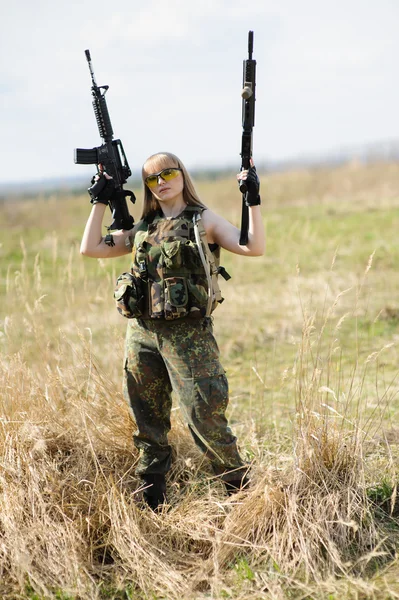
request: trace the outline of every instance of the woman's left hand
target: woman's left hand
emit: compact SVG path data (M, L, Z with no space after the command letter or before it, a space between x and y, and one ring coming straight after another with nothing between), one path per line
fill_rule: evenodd
M245 181L247 189L245 196L245 201L248 206L254 206L259 205L261 201L259 193L260 187L260 181L256 171L256 168L251 160L251 166L249 170L244 170L237 174L237 181Z

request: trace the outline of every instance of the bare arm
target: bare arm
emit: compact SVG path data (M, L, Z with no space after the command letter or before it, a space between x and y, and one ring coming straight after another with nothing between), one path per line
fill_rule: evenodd
M260 256L264 254L265 250L265 229L262 220L259 191L260 184L252 158L250 170L244 170L237 174L237 181L246 181L247 187L247 193L246 198L249 214L248 241L247 245L239 245L241 234L240 230L222 217L209 210L203 211L203 224L208 236L208 243L216 243L223 248L237 254L249 256Z
M110 246L106 244L102 235L102 224L105 211L107 207L104 204L98 203L93 205L92 209L85 227L79 253L86 256L96 258L105 258L118 257L124 255L129 254L130 250L126 245L126 239L135 233L135 228L129 231L119 230L112 233L115 246Z
M204 211L202 216L204 227L207 233L209 243L216 243L223 248L236 254L251 256L260 256L264 254L265 250L265 231L261 213L260 206L249 207L249 219L248 242L244 247L239 244L240 234L240 230L225 219L219 215L208 209Z

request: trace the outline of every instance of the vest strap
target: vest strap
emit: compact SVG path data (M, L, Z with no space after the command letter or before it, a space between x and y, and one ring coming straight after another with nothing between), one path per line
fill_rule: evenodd
M216 264L214 255L209 248L206 232L202 222L201 214L197 213L193 215L193 220L195 235L198 231L198 239L196 234L196 239L201 258L205 250L208 265L205 260L204 266L208 282L208 302L206 316L210 316L212 309L213 301L222 302L222 297L217 278L219 270Z

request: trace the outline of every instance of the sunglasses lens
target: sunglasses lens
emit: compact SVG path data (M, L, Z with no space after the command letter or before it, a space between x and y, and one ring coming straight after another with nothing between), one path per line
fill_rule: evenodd
M158 181L158 177L155 175L149 175L145 180L145 182L149 188L152 188L156 186Z
M172 168L170 169L166 169L162 171L161 176L165 181L169 181L177 177L178 176L180 171L178 169L174 169Z
M177 177L180 173L180 169L176 168L168 168L161 171L160 173L148 176L145 180L146 185L150 188L156 187L158 183L158 178L160 177L167 182Z

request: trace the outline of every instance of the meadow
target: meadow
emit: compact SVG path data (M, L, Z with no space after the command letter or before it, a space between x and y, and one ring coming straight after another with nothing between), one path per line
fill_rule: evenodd
M168 477L169 503L159 515L142 506L134 470L137 455L132 442L133 423L122 393L122 368L126 322L113 305L113 286L118 275L129 268L129 257L106 261L81 257L78 248L90 207L87 194L56 193L41 197L3 200L0 204L0 593L1 599L114 600L240 599L385 600L399 598L399 500L397 496L399 461L399 243L399 163L351 164L261 175L262 209L267 236L267 250L263 257L249 258L223 253L221 262L233 278L221 284L225 302L214 312L214 327L230 386L229 419L251 473L251 488L230 498L195 447L175 403L172 422L173 465ZM228 180L197 181L198 192L206 204L239 226L241 201L233 174ZM135 189L138 201L131 211L137 221L141 211L142 189Z

